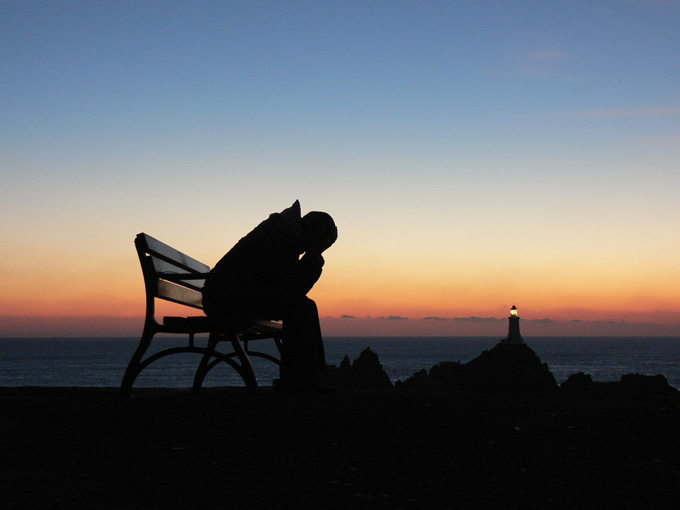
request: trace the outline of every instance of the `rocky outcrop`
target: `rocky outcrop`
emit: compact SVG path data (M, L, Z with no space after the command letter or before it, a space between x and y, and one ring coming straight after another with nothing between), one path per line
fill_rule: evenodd
M525 344L500 343L487 351L483 351L481 355L465 364L447 362L436 365L428 373L424 370L416 373L398 386L402 387L427 388L443 390L468 391L497 394L519 395L526 394L549 394L557 392L558 386L554 377L546 364L542 362L532 349Z
M326 384L331 387L340 388L391 388L392 384L387 374L379 361L377 354L372 351L369 347L360 353L359 357L351 363L347 354L343 359L339 367L333 365L327 366L326 377Z
M594 382L589 374L579 372L570 376L561 386L561 392L567 396L576 397L603 398L623 398L664 399L668 398L675 399L680 398L680 391L669 385L665 376L661 375L650 376L635 373L624 374L619 382Z

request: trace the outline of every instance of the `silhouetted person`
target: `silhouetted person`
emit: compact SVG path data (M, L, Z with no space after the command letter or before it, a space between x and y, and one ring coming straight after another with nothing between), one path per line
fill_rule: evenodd
M206 315L220 325L240 324L251 319L283 319L281 357L281 389L304 389L314 384L314 378L326 367L325 356L316 303L305 296L320 277L324 263L322 253L337 240L337 229L331 216L322 212L310 212L301 218L300 205L298 200L291 207L270 216L236 244L215 266L207 277L203 292L203 304Z

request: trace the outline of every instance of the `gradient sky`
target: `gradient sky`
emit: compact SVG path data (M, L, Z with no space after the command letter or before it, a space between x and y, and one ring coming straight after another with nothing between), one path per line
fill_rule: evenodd
M505 335L509 307L519 306L523 335L680 335L680 2L657 0L535 1L207 2L8 1L0 3L0 273L0 336L136 335L141 332L145 290L132 240L142 230L211 265L262 219L300 199L303 211L326 210L339 226L339 241L327 252L324 276L312 292L320 307L326 335Z

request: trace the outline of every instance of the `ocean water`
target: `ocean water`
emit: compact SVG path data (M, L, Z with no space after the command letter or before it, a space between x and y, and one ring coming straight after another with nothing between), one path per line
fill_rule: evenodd
M0 339L0 386L57 386L112 387L119 386L127 364L138 343L138 338L82 338ZM618 381L624 373L638 373L649 375L663 374L672 386L680 389L680 338L560 338L537 337L524 340L548 366L559 384L564 382L571 373L582 372L590 374L595 381ZM495 345L500 338L416 337L330 337L325 339L327 362L338 366L345 355L354 361L367 346L377 353L381 363L392 381L404 380L418 370L429 369L436 364L445 361L467 362ZM149 366L136 380L135 387L190 387L200 354L183 354L166 357ZM210 373L205 382L205 386L243 385L235 371L222 363ZM278 368L265 360L253 359L259 383L268 386L278 374ZM162 347L185 344L185 339L158 336L152 344ZM263 340L261 349L273 353L275 349L272 342ZM206 339L197 339L198 344Z

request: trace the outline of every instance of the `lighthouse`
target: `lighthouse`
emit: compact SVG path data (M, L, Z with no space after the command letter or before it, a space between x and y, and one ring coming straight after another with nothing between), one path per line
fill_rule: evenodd
M516 344L524 344L522 337L520 333L519 321L520 319L516 306L513 305L510 311L508 335L507 338L503 339L501 343Z

